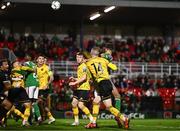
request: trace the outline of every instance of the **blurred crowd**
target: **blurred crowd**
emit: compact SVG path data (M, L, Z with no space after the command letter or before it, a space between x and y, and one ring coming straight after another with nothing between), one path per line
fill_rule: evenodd
M12 34L11 34L8 36L3 36L1 33L0 38L0 48L8 48L14 51L15 55L21 60L23 60L26 55L26 53L30 54L35 58L40 54L42 54L46 56L49 60L75 60L74 56L79 49L77 47L76 43L73 39L73 38L68 36L63 38L62 40L57 36L55 35L50 38L46 35L42 35L36 36L36 37L30 34L26 35L20 35L17 37L16 37Z
M113 58L115 61L126 62L154 62L159 63L157 62L168 63L175 63L180 62L180 42L167 42L161 37L147 37L143 39L137 40L130 38L123 38L119 40L113 38L105 37L96 37L94 38L88 38L84 40L83 46L88 52L93 46L106 47L110 48L113 52ZM80 51L80 47L77 42L76 37L72 37L70 34L63 38L60 38L56 35L49 37L45 34L41 34L34 36L30 34L20 35L17 37L10 33L7 37L0 33L0 47L7 47L11 49L15 52L15 55L19 58L23 59L27 51L35 56L39 55L37 54L42 54L46 55L49 59L54 60L74 60L74 56L79 49Z
M86 42L87 49L90 50L93 46L108 47L113 50L113 58L115 61L126 62L154 62L159 63L157 62L168 63L175 63L180 61L180 44L179 42L169 43L165 42L165 40L161 37L154 37L156 38L151 37L147 37L143 39L135 41L133 38L128 38L119 40L110 38L103 37L105 38L98 37L98 38L94 40L90 40Z

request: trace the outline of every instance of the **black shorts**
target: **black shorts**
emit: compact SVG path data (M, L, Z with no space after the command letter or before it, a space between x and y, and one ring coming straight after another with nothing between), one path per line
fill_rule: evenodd
M87 102L89 98L89 90L75 90L73 93L73 97L77 99L79 101L83 102Z
M102 100L105 100L111 98L112 91L113 89L112 84L110 80L103 80L99 82L96 88L96 90L98 94L99 95L100 95Z
M30 102L29 98L25 89L23 88L11 88L8 93L8 99L13 103L23 103Z
M2 103L6 98L6 96L2 93L0 93L0 104L2 104Z
M47 99L48 96L50 91L51 90L48 89L44 90L39 90L39 97L45 99Z

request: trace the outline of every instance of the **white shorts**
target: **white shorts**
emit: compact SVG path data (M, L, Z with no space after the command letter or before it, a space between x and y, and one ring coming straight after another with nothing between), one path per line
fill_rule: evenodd
M34 86L29 86L31 87L26 87L26 91L30 99L35 98L33 99L38 99L38 95L39 91L38 87Z

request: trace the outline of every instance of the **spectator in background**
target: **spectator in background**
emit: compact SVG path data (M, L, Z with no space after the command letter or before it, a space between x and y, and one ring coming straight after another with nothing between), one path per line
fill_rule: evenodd
M60 41L60 40L56 34L55 33L51 40L52 43L59 43Z
M146 90L148 91L145 92L145 94L147 97L152 97L159 96L157 89L150 88Z
M15 39L13 34L12 33L10 34L9 35L7 39L8 42L15 42Z

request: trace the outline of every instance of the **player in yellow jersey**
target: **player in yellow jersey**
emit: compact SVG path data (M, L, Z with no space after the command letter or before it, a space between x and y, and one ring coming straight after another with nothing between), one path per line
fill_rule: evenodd
M44 64L48 65L49 69L49 73L48 71L49 77L49 83L48 87L49 85L49 90L53 89L52 88L52 83L50 83L54 80L54 76L53 73L48 64L47 58L45 56L44 59ZM47 106L50 107L51 106L50 103L51 105L50 100L51 102L50 94L48 94L47 99Z
M115 106L120 112L121 108L121 98L120 94L112 81L111 79L111 81L113 88L112 93L115 99ZM106 59L110 62L111 62L113 58L112 55L112 51L111 50L107 48L103 48L101 51L100 57L101 55L101 57ZM89 58L87 59L91 58L91 56L88 52L85 52L86 58ZM115 119L116 120L117 120L116 116ZM96 90L95 93L96 95Z
M11 112L13 112L19 116L23 116L21 117L24 118L24 115L17 109L15 107L12 102L13 101L9 101L8 97L7 99L8 91L13 88L11 88L11 80L10 75L9 64L8 60L5 59L0 61L0 126L1 126L5 127L6 125L6 115Z
M72 107L73 112L75 120L74 123L71 124L75 126L79 125L79 113L78 106L89 118L91 123L92 121L93 123L93 118L89 110L85 105L85 102L87 102L89 97L90 86L89 82L91 74L90 73L85 63L85 59L83 54L82 52L78 52L76 55L76 59L78 64L79 64L77 70L77 78L71 77L70 78L71 82L68 84L71 86L77 86L77 88L74 92L73 94Z
M117 70L117 66L105 59L97 56L99 56L99 48L95 47L91 50L92 59L91 57L86 64L92 75L93 80L96 84L96 90L98 94L98 95L95 96L93 103L93 115L94 119L93 123L89 123L86 127L87 128L96 128L97 126L96 122L98 113L99 113L99 104L101 100L102 100L107 110L109 110L117 119L118 117L118 125L123 125L125 129L128 129L129 127L129 119L120 113L118 109L117 109L112 106L111 93L113 88L111 83L109 74L108 69L109 68L113 70Z
M30 72L34 72L35 71L30 68L25 66L23 66L17 61L14 61L12 64L12 68L13 66L11 73L12 85L12 89L9 90L9 92L8 96L9 100L13 102L14 103L20 103L24 105L25 106L24 117L22 125L24 126L28 126L29 125L28 120L28 119L30 115L30 110L31 106L30 105L30 101L26 91L24 87L24 75L25 77L26 73Z
M53 80L49 78L52 78L52 74L53 75L49 68L45 63L45 59L44 56L39 56L37 59L37 74L39 81L39 101L41 106L40 107L41 109L45 109L46 114L47 112L48 120L48 124L50 124L54 122L55 122L55 118L52 115L49 108L48 109L47 103L47 99L49 92L49 85L52 81Z

